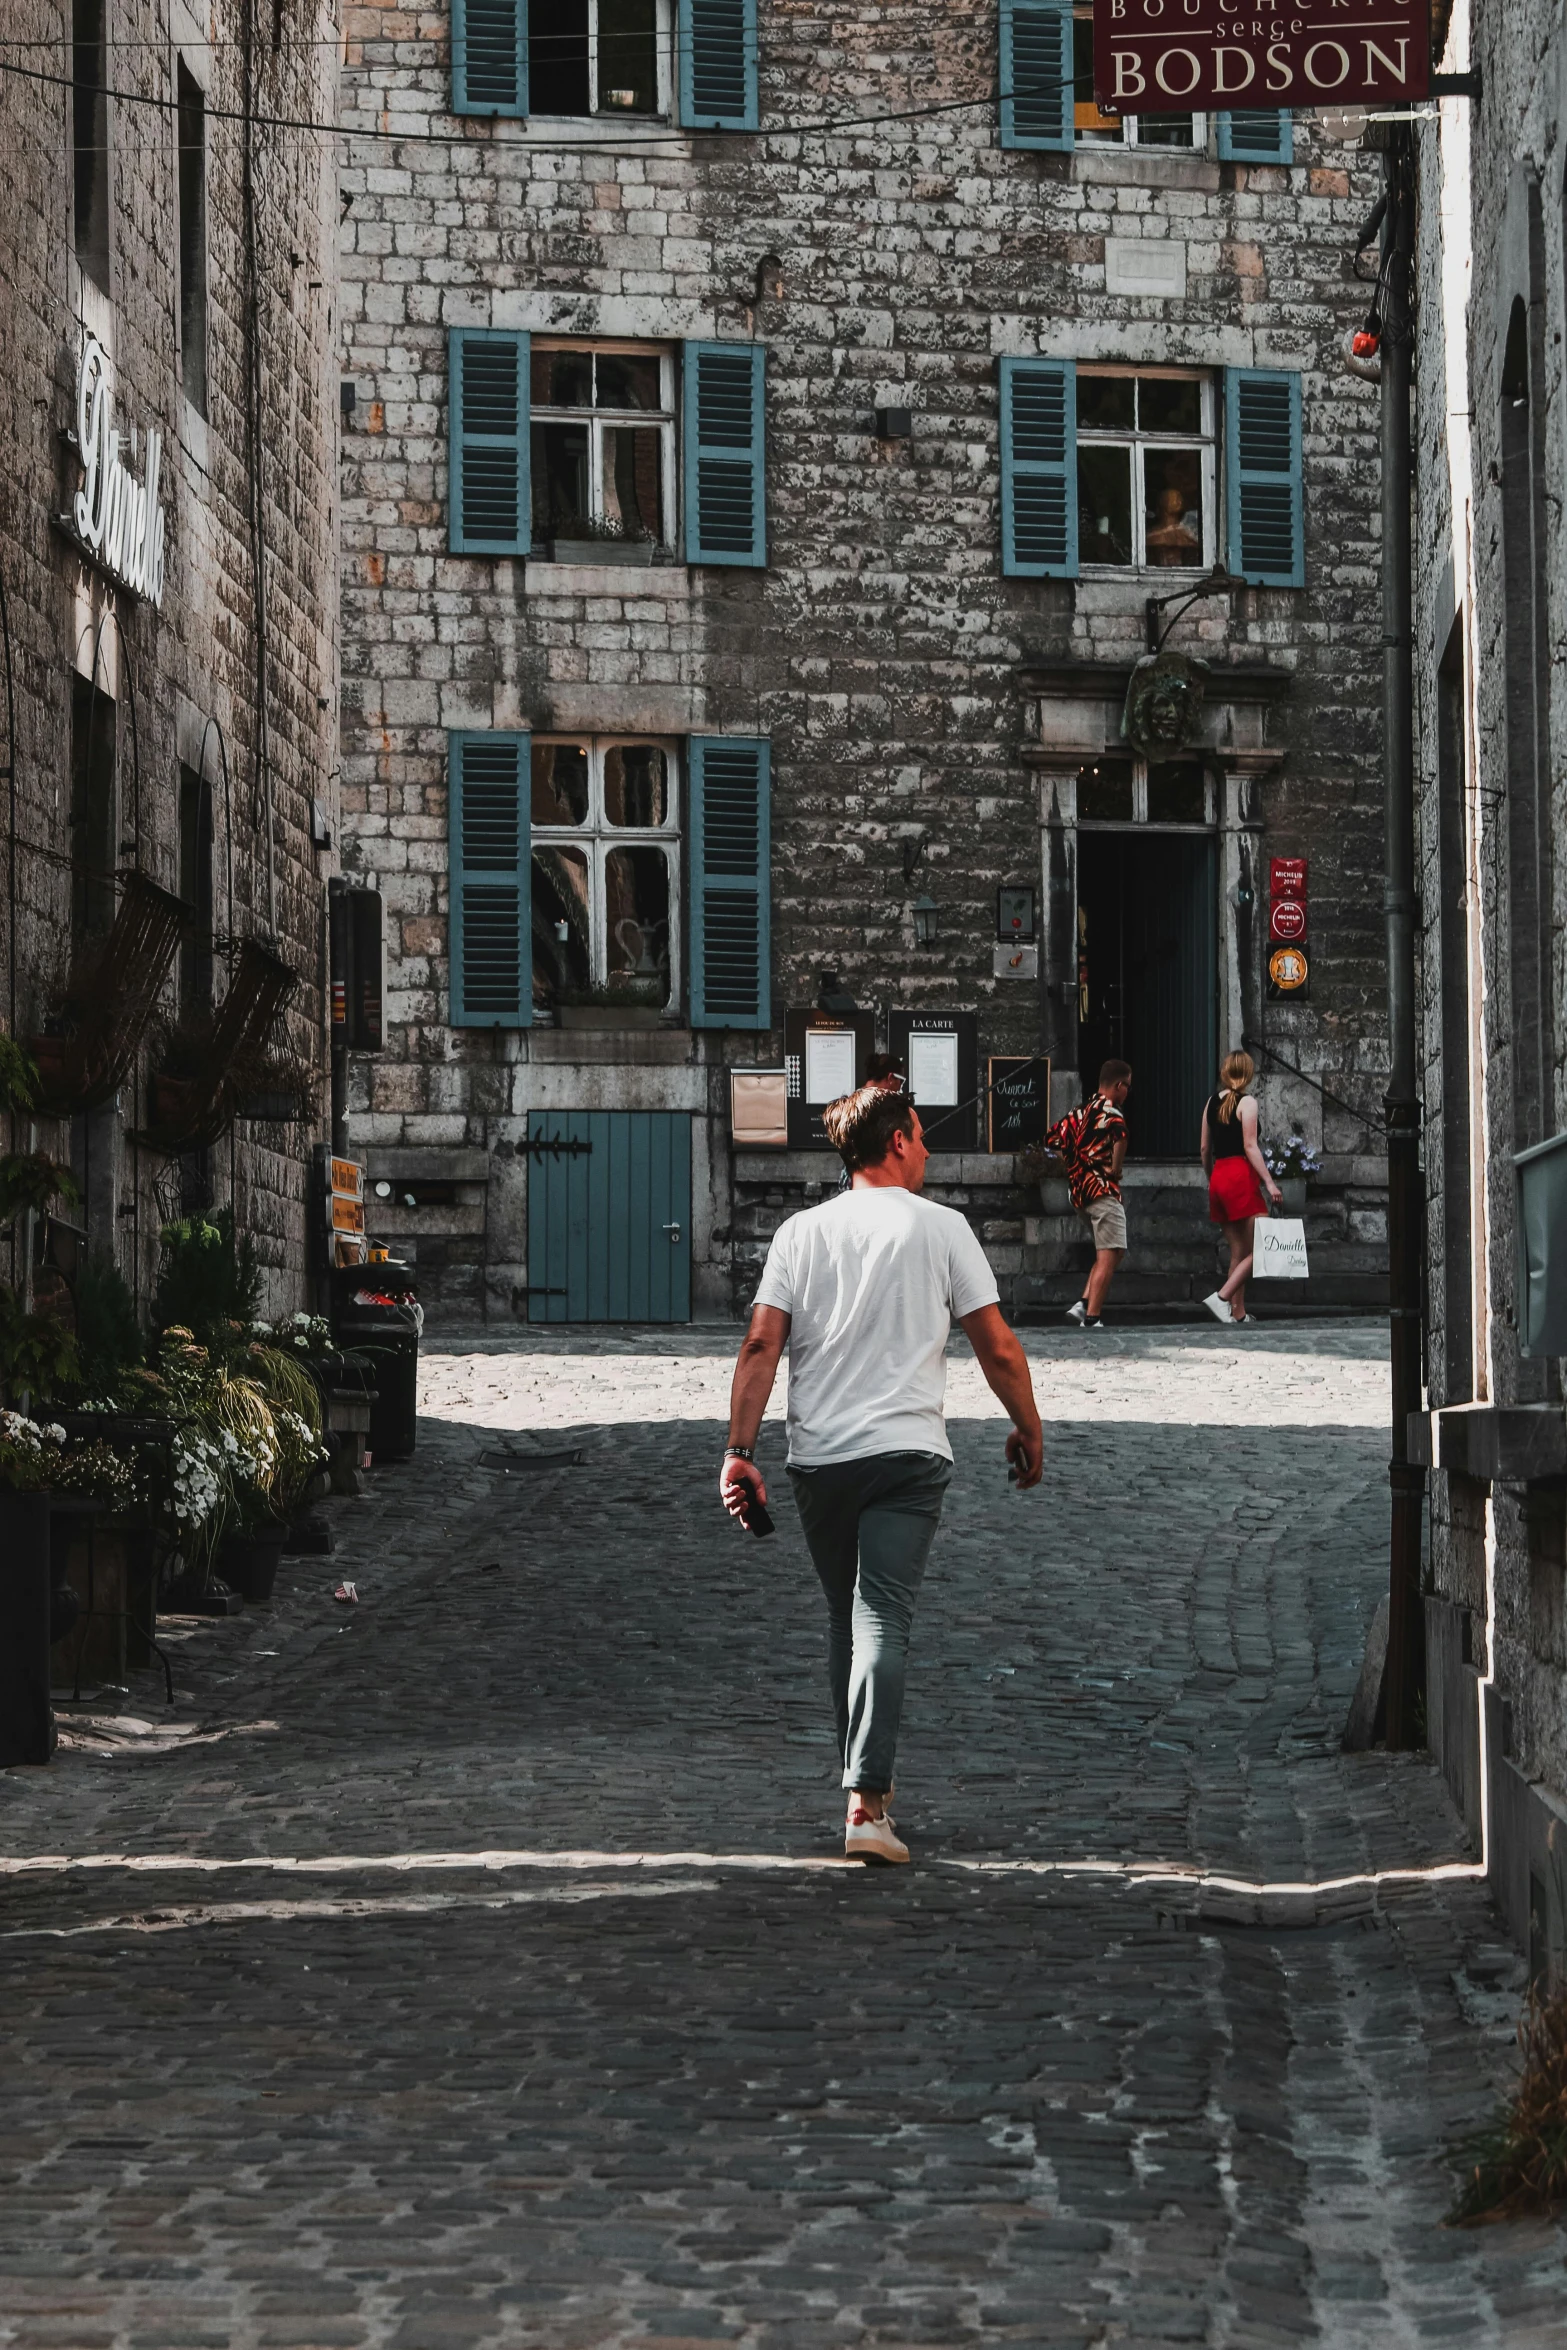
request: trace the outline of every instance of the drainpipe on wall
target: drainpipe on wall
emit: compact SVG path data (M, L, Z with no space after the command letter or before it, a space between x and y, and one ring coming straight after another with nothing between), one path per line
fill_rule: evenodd
M1389 1293L1392 1425L1389 1614L1385 1676L1386 1742L1392 1750L1417 1745L1417 1706L1423 1694L1425 1653L1421 1586L1424 1468L1409 1458L1408 1419L1422 1408L1422 1241L1423 1203L1416 1042L1415 965L1411 384L1414 324L1412 296L1415 194L1413 133L1407 124L1392 123L1385 152L1387 207L1382 234L1384 310L1381 389L1384 693L1385 890L1390 1066L1385 1103L1388 1164Z

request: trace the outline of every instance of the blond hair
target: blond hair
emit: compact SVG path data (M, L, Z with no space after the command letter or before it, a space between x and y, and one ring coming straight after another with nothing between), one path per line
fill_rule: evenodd
M913 1103L901 1089L891 1090L884 1078L870 1082L827 1105L822 1114L824 1130L851 1175L862 1168L880 1165L891 1149L894 1134L900 1132L913 1138Z
M1255 1075L1255 1063L1245 1051L1237 1050L1227 1055L1220 1068L1220 1097L1218 1115L1220 1123L1230 1123L1237 1116L1240 1101L1250 1088Z

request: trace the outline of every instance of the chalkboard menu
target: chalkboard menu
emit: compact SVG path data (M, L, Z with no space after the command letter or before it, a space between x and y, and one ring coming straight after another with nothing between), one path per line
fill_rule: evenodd
M987 1063L987 1149L993 1153L1015 1152L1043 1138L1052 1122L1050 1114L1050 1062L1047 1056L990 1056Z

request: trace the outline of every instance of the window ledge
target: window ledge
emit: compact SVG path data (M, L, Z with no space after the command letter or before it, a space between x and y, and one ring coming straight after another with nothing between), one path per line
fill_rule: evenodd
M524 592L529 593L634 599L690 597L690 568L681 562L641 564L588 564L549 562L529 557L525 563Z
M568 138L572 145L616 147L646 145L662 146L674 138L685 143L692 135L670 118L635 115L544 116L538 114L525 119L492 117L498 130L504 123L521 145L549 148Z
M1080 565L1078 577L1081 584L1115 587L1121 585L1145 595L1162 583L1175 593L1183 592L1187 585L1195 587L1211 580L1212 566L1147 566L1099 565L1085 562ZM1216 591L1245 583L1227 579L1215 584Z
M1214 193L1221 185L1220 166L1205 155L1191 152L1106 147L1073 150L1073 181L1187 189Z

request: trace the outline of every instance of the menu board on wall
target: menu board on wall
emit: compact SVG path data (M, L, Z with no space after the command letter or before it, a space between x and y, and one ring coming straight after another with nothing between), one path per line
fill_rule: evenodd
M973 1013L892 1008L888 1014L888 1050L897 1066L904 1072L920 1116L925 1140L932 1151L950 1152L974 1149L977 1136L977 1022Z
M987 1063L987 1149L993 1153L1015 1152L1043 1139L1052 1122L1050 1114L1050 1084L1051 1064L1048 1056L990 1056Z
M875 1018L871 1011L840 1015L814 1010L789 1010L785 1017L788 1146L792 1149L831 1150L820 1116L824 1106L863 1083L875 1040Z

